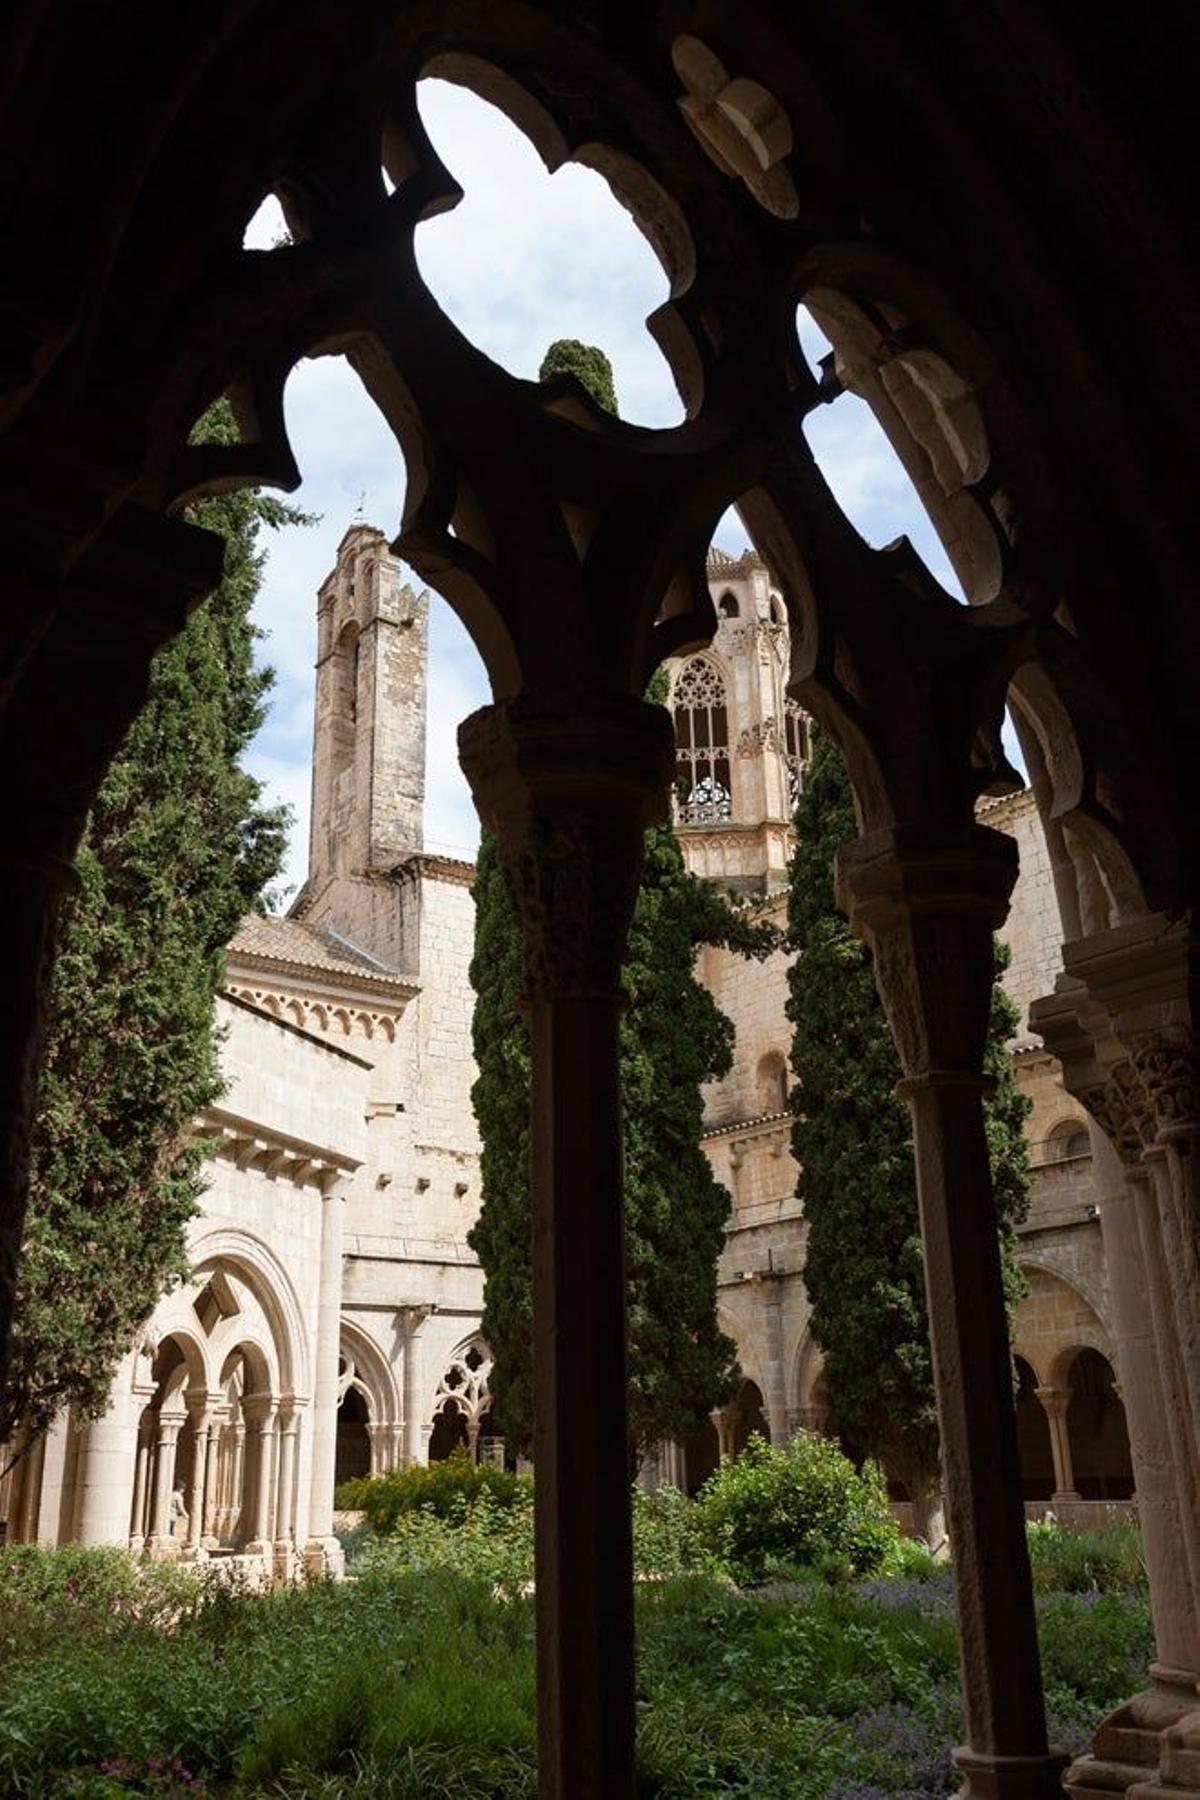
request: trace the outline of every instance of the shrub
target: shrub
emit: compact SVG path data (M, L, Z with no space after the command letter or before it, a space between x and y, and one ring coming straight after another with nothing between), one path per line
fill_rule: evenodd
M1133 1519L1119 1520L1098 1530L1080 1531L1065 1530L1051 1518L1028 1524L1027 1531L1035 1592L1134 1592L1147 1586L1144 1554L1138 1525Z
M707 1481L696 1503L696 1529L705 1550L739 1582L760 1582L771 1574L810 1569L835 1579L866 1575L879 1571L900 1535L890 1515L882 1475L871 1463L860 1473L833 1442L817 1434L802 1432L780 1449L755 1436L738 1459L723 1466Z
M173 1626L204 1604L208 1587L195 1571L174 1564L135 1560L123 1549L69 1544L53 1549L23 1544L0 1547L0 1668L28 1659L66 1639L79 1644L107 1644L145 1631Z
M445 1520L462 1521L479 1498L486 1494L495 1509L505 1509L532 1503L532 1478L516 1475L489 1464L475 1464L463 1450L445 1460L425 1466L415 1465L377 1477L341 1484L335 1497L339 1508L364 1512L373 1530L382 1537L394 1532L398 1521L407 1514L426 1512Z
M670 1485L664 1485L651 1495L635 1485L633 1492L633 1519L634 1565L637 1576L665 1578L687 1574L699 1568L708 1560L698 1532L697 1508L681 1491Z
M533 1578L534 1557L532 1492L518 1490L508 1505L500 1502L485 1488L469 1506L460 1500L456 1511L445 1517L428 1508L399 1513L387 1537L368 1538L356 1551L354 1573L359 1585L375 1592L411 1575L443 1574L486 1584L497 1593L518 1594Z

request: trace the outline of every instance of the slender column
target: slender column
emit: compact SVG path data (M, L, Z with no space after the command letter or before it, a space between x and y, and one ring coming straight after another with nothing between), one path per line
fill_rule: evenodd
M955 828L908 825L875 833L842 851L837 868L841 903L873 951L876 977L906 1076L900 1090L910 1104L946 1497L958 1600L967 1746L954 1755L967 1780L961 1794L981 1800L1047 1800L1058 1795L1065 1758L1048 1752L1020 1479L1008 1333L983 1107L987 1083L982 1071L994 971L993 931L1002 922L1017 867L1013 841L977 825Z
M733 1459L735 1446L735 1435L734 1416L729 1408L718 1408L710 1414L717 1436L719 1462L724 1465Z
M370 1451L370 1473L373 1477L384 1471L390 1436L390 1428L383 1424L371 1422L366 1425Z
M400 1466L403 1458L403 1424L394 1423L388 1427L386 1470L391 1471Z
M216 1547L217 1499L218 1483L221 1470L224 1427L220 1418L215 1412L210 1415L202 1509L202 1543L205 1548L211 1549Z
M533 1215L536 1545L540 1792L543 1800L619 1800L633 1792L634 1706L630 1444L627 1404L621 1107L618 1053L621 961L636 894L644 829L663 816L673 754L668 719L661 710L630 700L549 705L518 699L477 713L459 729L460 756L485 824L495 832L523 938L525 990L533 1059L531 1134Z
M177 1442L183 1420L181 1416L163 1418L158 1419L152 1514L151 1518L150 1549L160 1553L171 1547L170 1520L170 1502L174 1483Z
M297 1437L299 1426L299 1414L294 1406L286 1401L281 1408L279 1418L277 1491L275 1525L275 1550L276 1572L282 1579L291 1577L291 1554L294 1547L294 1517Z
M422 1453L422 1417L421 1394L422 1327L434 1309L427 1305L411 1305L398 1309L404 1330L403 1395L403 1462L409 1465L426 1462L427 1456Z
M345 1201L342 1179L332 1170L324 1178L321 1206L321 1243L319 1299L312 1401L311 1493L309 1503L309 1538L305 1550L306 1560L313 1571L341 1573L342 1549L333 1533L333 1497L336 1469L337 1417L339 1402L339 1358Z
M204 1500L208 1476L208 1466L212 1417L208 1409L206 1395L201 1395L198 1402L188 1405L192 1420L194 1445L190 1486L188 1496L188 1525L186 1541L186 1554L193 1559L198 1556L203 1535Z
M139 1429L135 1467L135 1476L131 1519L130 1548L139 1552L144 1548L146 1540L146 1516L149 1473L152 1455L152 1423L149 1417L142 1419Z
M246 1427L243 1417L235 1421L231 1435L228 1511L225 1527L226 1535L236 1540L240 1534L244 1510L244 1468Z
M271 1550L271 1519L273 1492L273 1455L277 1404L269 1398L261 1397L255 1400L245 1402L250 1428L255 1440L255 1471L251 1539L245 1548L253 1554L268 1555Z
M1074 1486L1074 1475L1068 1428L1068 1412L1072 1396L1070 1388L1040 1387L1034 1390L1046 1416L1049 1429L1055 1478L1054 1501L1074 1501L1080 1498Z
M766 1356L763 1374L766 1387L764 1402L771 1441L776 1446L785 1444L789 1436L785 1395L786 1385L782 1316L783 1278L773 1268L757 1272L753 1281L763 1309L766 1345Z

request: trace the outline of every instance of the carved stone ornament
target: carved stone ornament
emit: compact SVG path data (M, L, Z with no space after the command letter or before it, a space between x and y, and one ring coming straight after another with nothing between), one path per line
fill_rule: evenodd
M1170 1031L1149 1033L1134 1040L1131 1045L1131 1064L1145 1093L1158 1135L1171 1135L1200 1128L1200 1073L1195 1046L1188 1031L1180 1028Z
M993 931L1002 922L1016 871L1015 848L1008 839L978 826L959 830L913 826L872 834L841 851L837 866L839 900L873 952L876 977L907 1082L983 1080L982 1065L994 972Z
M1110 1069L1107 1082L1083 1089L1072 1089L1108 1139L1122 1162L1128 1166L1137 1165L1152 1133L1148 1133L1142 1094L1131 1064L1125 1063Z
M522 932L525 997L531 1000L615 995L640 873L642 838L648 824L665 817L674 750L667 713L635 700L613 699L570 705L512 701L475 713L459 730L460 757L485 824L496 834L502 865Z

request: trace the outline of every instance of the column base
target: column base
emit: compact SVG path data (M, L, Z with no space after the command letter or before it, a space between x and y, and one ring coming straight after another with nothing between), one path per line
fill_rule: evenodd
M996 1756L960 1747L953 1752L953 1762L967 1779L958 1793L958 1800L1061 1800L1063 1775L1069 1759L1063 1754L1052 1752L1036 1756Z
M309 1540L304 1549L303 1558L304 1568L309 1580L342 1580L345 1573L345 1557L341 1542L335 1537Z
M1130 1800L1200 1800L1200 1708L1193 1706L1183 1717L1163 1731L1157 1776L1129 1790Z
M1097 1728L1091 1753L1078 1759L1069 1769L1063 1785L1074 1800L1107 1800L1115 1794L1129 1795L1157 1782L1166 1733L1196 1711L1196 1693L1182 1670L1177 1681L1173 1679L1174 1671L1153 1671L1158 1677L1154 1686L1137 1695L1110 1714Z

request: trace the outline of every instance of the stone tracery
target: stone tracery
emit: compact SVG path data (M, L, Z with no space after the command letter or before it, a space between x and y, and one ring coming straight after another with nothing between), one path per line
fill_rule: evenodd
M200 58L183 20L159 20L139 48L145 136L105 178L85 228L49 253L43 228L61 196L27 152L28 111L18 108L3 166L31 174L13 201L6 393L12 562L23 578L4 727L8 762L37 769L32 789L5 794L12 1016L22 1023L1 1099L16 1223L4 1239L5 1298L11 1287L51 933L47 879L59 879L106 755L138 701L150 652L215 575L208 545L164 508L222 482L297 479L281 409L283 379L303 351L344 344L403 441L411 482L400 546L463 612L503 699L525 690L544 703L636 695L662 652L699 645L711 627L699 562L716 516L738 495L793 612L794 692L843 742L876 856L892 859L894 935L913 896L904 832L919 826L943 867L963 851L977 793L1009 780L998 742L1004 694L1050 684L1078 734L1081 790L1052 796L1078 876L1080 930L1095 935L1137 922L1142 898L1177 915L1190 905L1186 768L1195 768L1194 658L1158 654L1191 603L1180 473L1192 467L1194 420L1166 397L1195 389L1189 286L1163 267L1180 188L1147 128L1131 153L1063 29L1035 6L995 20L948 8L899 32L884 9L864 8L853 59L836 8L810 8L802 44L784 10L759 4L725 16L698 72L671 69L678 17L578 32L547 8L466 5L443 18L400 6L350 43L317 12L302 51L270 36L271 118L254 105L268 73L251 14ZM673 295L656 323L691 410L669 445L592 418L581 427L468 352L424 294L408 254L414 222L455 193L420 129L410 83L433 52L504 102L549 157L625 158L622 191L672 265ZM806 293L873 305L898 345L879 361L876 397L920 444L949 507L972 609L955 609L902 551L866 552L845 526L792 428L819 396L779 329L784 265ZM626 1788L631 1685L618 1641L608 1698L549 1708L543 1741L546 1792ZM1048 1793L1054 1780L1028 1697L1004 1714L999 1674L972 1668L971 1793ZM1120 1146L1164 1231L1187 1219L1188 1171L1157 1120ZM882 958L894 1015L919 1049L937 956L918 931ZM1190 1133L1189 1078L1159 1081L1160 1050L1132 1051L1100 1082L1131 1112L1148 1075ZM550 1011L588 984L565 982L557 891L543 880L527 913L559 949L535 962L535 988ZM225 454L186 448L186 428L210 397L233 390L248 440ZM296 242L257 259L234 252L247 211L278 186ZM61 168L85 167L99 134L80 79L78 107L56 107ZM550 1017L538 1056L607 1060L606 1021L566 1042ZM1185 1284L1159 1291L1163 1355L1193 1343ZM57 694L92 693L66 757L44 737ZM954 1102L928 1085L947 1071L913 1058L936 1145L950 1129ZM594 515L586 554L564 539L562 501ZM702 151L678 120L679 76L699 103ZM163 219L189 193L190 231L168 256ZM1135 370L1108 321L1144 320ZM1104 218L1063 201L1096 183L1109 197ZM579 785L548 807L553 832L579 802ZM487 467L474 450L485 435L515 450ZM1122 89L1103 30L1089 53ZM907 245L918 273L879 255L888 240ZM1123 629L1120 602L1136 591L1146 616ZM113 678L96 685L91 661L102 642ZM981 505L999 525L992 544L976 530ZM1059 98L1052 122L1041 99L1047 71ZM396 192L379 178L380 138ZM968 1573L977 1546L964 1511ZM942 893L948 924L961 894Z

